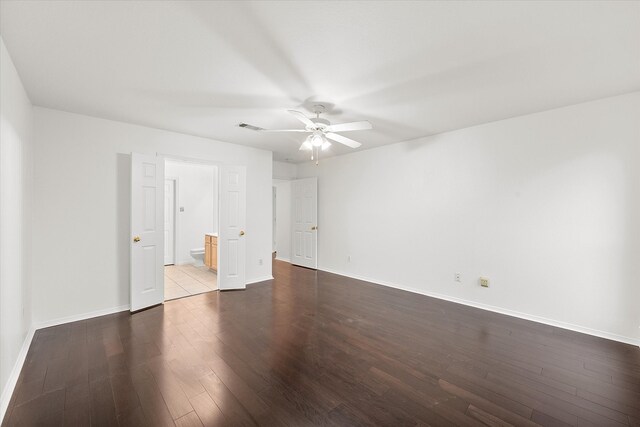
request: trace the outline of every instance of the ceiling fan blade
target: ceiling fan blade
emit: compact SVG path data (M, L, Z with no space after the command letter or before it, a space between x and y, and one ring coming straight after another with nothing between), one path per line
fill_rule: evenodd
M362 144L356 141L338 134L332 133L326 133L325 136L330 139L337 142L345 145L352 148L357 148L361 146Z
M255 131L264 132L311 132L304 129L288 129L274 130L266 129L256 126L251 125L246 123L241 123L237 126L243 128Z
M340 132L360 130L365 130L372 129L372 124L368 121L359 121L355 122L331 125L327 127L327 131L332 132Z
M298 132L309 133L312 132L305 129L280 129L276 130L266 129L261 130L264 132Z
M314 122L309 119L306 115L301 112L294 110L287 110L287 111L307 126L314 127L316 126Z

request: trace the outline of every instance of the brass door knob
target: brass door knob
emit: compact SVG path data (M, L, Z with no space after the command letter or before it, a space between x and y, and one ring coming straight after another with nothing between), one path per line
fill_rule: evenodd
M133 239L134 242L136 243L140 241L141 239L139 236L135 236Z
M239 236L244 236L245 234L245 233L242 229L239 234L241 235Z
M312 225L311 230L316 230L319 228L317 226L313 226Z

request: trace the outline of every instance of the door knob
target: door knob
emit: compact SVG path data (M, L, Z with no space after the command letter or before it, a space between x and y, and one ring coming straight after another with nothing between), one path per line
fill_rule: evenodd
M316 230L319 228L317 226L313 226L312 225L311 230Z
M245 234L245 233L242 229L239 234L241 235L239 236L244 236Z
M136 243L140 241L141 239L139 236L135 236L133 239L134 242Z

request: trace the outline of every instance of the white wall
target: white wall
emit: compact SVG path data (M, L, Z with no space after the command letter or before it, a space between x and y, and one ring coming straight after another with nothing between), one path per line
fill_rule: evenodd
M273 185L276 189L276 203L275 210L277 221L276 220L275 241L276 259L290 262L291 244L291 181L297 177L297 165L292 163L273 161Z
M273 161L273 179L288 180L295 179L297 175L297 165L295 164L285 162Z
M276 224L275 243L276 259L290 262L291 232L291 181L287 180L273 179L273 185L276 189L276 204L275 208L276 214Z
M414 141L321 160L319 167L309 163L298 166L299 176L319 176L319 267L327 270L531 318L629 342L640 343L640 154L640 92L477 126ZM478 276L487 276L492 281L489 289L479 287ZM453 281L456 271L462 273L462 284Z
M194 260L190 254L191 249L204 248L205 233L213 233L218 231L218 167L211 165L188 162L167 161L165 165L165 177L178 178L178 195L177 206L185 210L181 212L178 208L177 219L176 247L177 251L177 264L192 264Z
M31 326L31 296L29 267L31 231L33 155L32 148L33 118L33 108L2 39L0 38L0 212L0 389L2 393L0 400L0 420L3 417L21 365L21 349Z
M39 323L127 306L129 302L130 152L159 153L247 166L247 251L246 276L248 281L264 280L271 277L271 237L272 152L118 122L36 107L35 112L36 127L34 233L36 243L33 253L34 272L33 281L35 318ZM257 263L260 258L264 260L263 265Z

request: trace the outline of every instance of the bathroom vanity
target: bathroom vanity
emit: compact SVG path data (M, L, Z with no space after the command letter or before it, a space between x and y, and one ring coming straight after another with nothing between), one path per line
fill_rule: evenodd
M218 261L218 246L217 248L218 241L218 237L217 233L207 233L205 236L205 251L204 264L208 267L217 271Z

